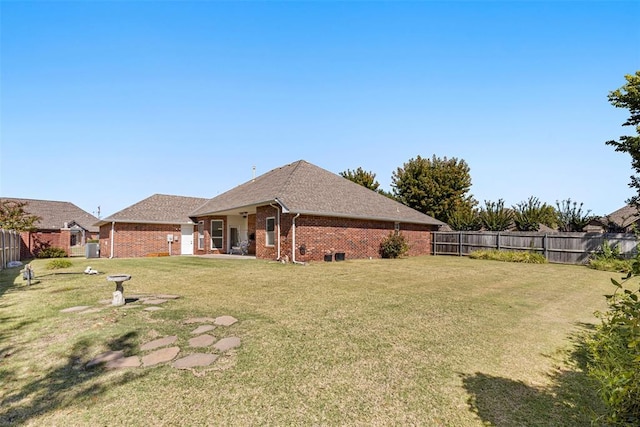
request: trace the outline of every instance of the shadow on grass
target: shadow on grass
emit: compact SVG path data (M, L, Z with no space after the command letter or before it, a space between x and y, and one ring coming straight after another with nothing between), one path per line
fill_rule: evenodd
M594 417L602 414L604 409L597 394L595 385L586 373L587 354L585 340L586 329L592 329L593 325L580 325L584 331L571 337L572 349L567 352L564 366L549 373L550 385L545 387L536 387L513 379L498 377L477 372L471 375L462 375L463 384L470 396L468 402L470 408L485 424L497 426L591 426Z
M15 425L25 423L35 417L73 405L89 406L102 394L107 390L143 377L147 375L147 371L139 370L129 370L118 376L102 379L107 371L99 367L91 369L84 368L88 361L86 357L91 344L88 340L84 339L77 342L74 346L64 365L58 367L24 385L21 389L4 396L0 402L0 425ZM130 355L136 348L137 333L131 332L108 342L107 347L111 350L123 350L126 355Z

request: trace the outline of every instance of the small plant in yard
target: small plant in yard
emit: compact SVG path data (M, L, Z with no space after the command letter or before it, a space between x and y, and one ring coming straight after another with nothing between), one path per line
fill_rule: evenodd
M68 268L72 266L73 265L71 261L67 259L53 259L47 263L46 268L50 270L57 269Z
M633 291L624 288L623 283L610 279L617 289L612 295L606 295L609 310L605 312L597 312L596 316L600 318L602 323L598 327L594 335L588 342L590 360L588 374L599 383L599 392L602 399L608 409L608 413L599 422L605 421L607 425L624 426L636 426L640 424L640 289ZM634 269L637 275L640 263L634 262ZM625 281L632 277L635 273L631 272L625 277Z
M532 252L510 251L502 251L493 249L495 250L479 250L471 252L472 253L468 256L473 259L493 260L509 262L531 263L540 264L547 263L546 259L543 255Z
M61 248L55 247L51 246L53 247L48 247L41 250L37 253L37 258L62 258L67 257L67 254L65 250Z
M588 267L598 270L605 271L630 272L632 268L632 260L625 259L620 252L619 244L611 244L605 240L603 244L588 262Z
M380 249L381 256L384 258L397 258L406 255L409 249L409 247L404 236L401 234L395 234L391 233L381 244Z

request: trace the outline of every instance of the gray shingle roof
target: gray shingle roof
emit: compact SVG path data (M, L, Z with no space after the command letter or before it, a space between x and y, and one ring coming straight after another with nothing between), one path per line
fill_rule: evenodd
M151 196L103 219L98 223L100 225L112 222L151 223L174 224L185 224L190 223L189 213L196 209L209 199L201 198L180 196L159 194L155 194Z
M69 202L16 198L2 198L1 201L13 201L21 203L26 203L24 210L30 214L35 215L41 218L36 224L36 227L41 230L58 230L64 227L65 223L69 226L74 223L86 230L93 232L98 232L99 230L95 224L99 219L73 204Z
M640 214L635 206L627 205L617 210L606 216L601 218L601 221L606 224L608 221L612 222L618 226L623 227L627 227L640 219Z
M212 199L191 213L192 217L203 216L240 208L259 205L277 201L292 213L310 214L324 216L344 217L436 225L441 227L444 223L333 173L300 159L296 162L277 168L220 195Z

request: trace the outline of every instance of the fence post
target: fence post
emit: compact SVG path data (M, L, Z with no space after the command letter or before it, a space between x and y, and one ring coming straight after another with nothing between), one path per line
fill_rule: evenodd
M500 239L500 233L498 230L496 240L497 244L496 242L497 250L499 251L501 250Z
M543 236L542 242L543 244L543 254L546 260L548 261L548 235L546 232Z
M462 231L460 231L458 235L458 256L462 256Z

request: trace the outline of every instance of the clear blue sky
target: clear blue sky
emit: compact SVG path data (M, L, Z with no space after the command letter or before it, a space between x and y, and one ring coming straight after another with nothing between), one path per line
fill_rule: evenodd
M550 204L570 197L597 215L617 210L633 192L627 186L632 171L628 155L616 152L604 142L633 132L621 126L629 114L608 104L607 93L625 84L624 76L640 69L640 2L590 1L536 2L206 2L137 1L71 2L1 2L1 151L0 196L69 201L92 213L100 206L103 218L155 193L213 197L251 178L253 165L259 174L301 158L335 173L360 167L375 173L383 188L390 189L392 172L416 155L462 158L469 164L473 183L471 192L478 201L504 199L509 206L534 196Z

